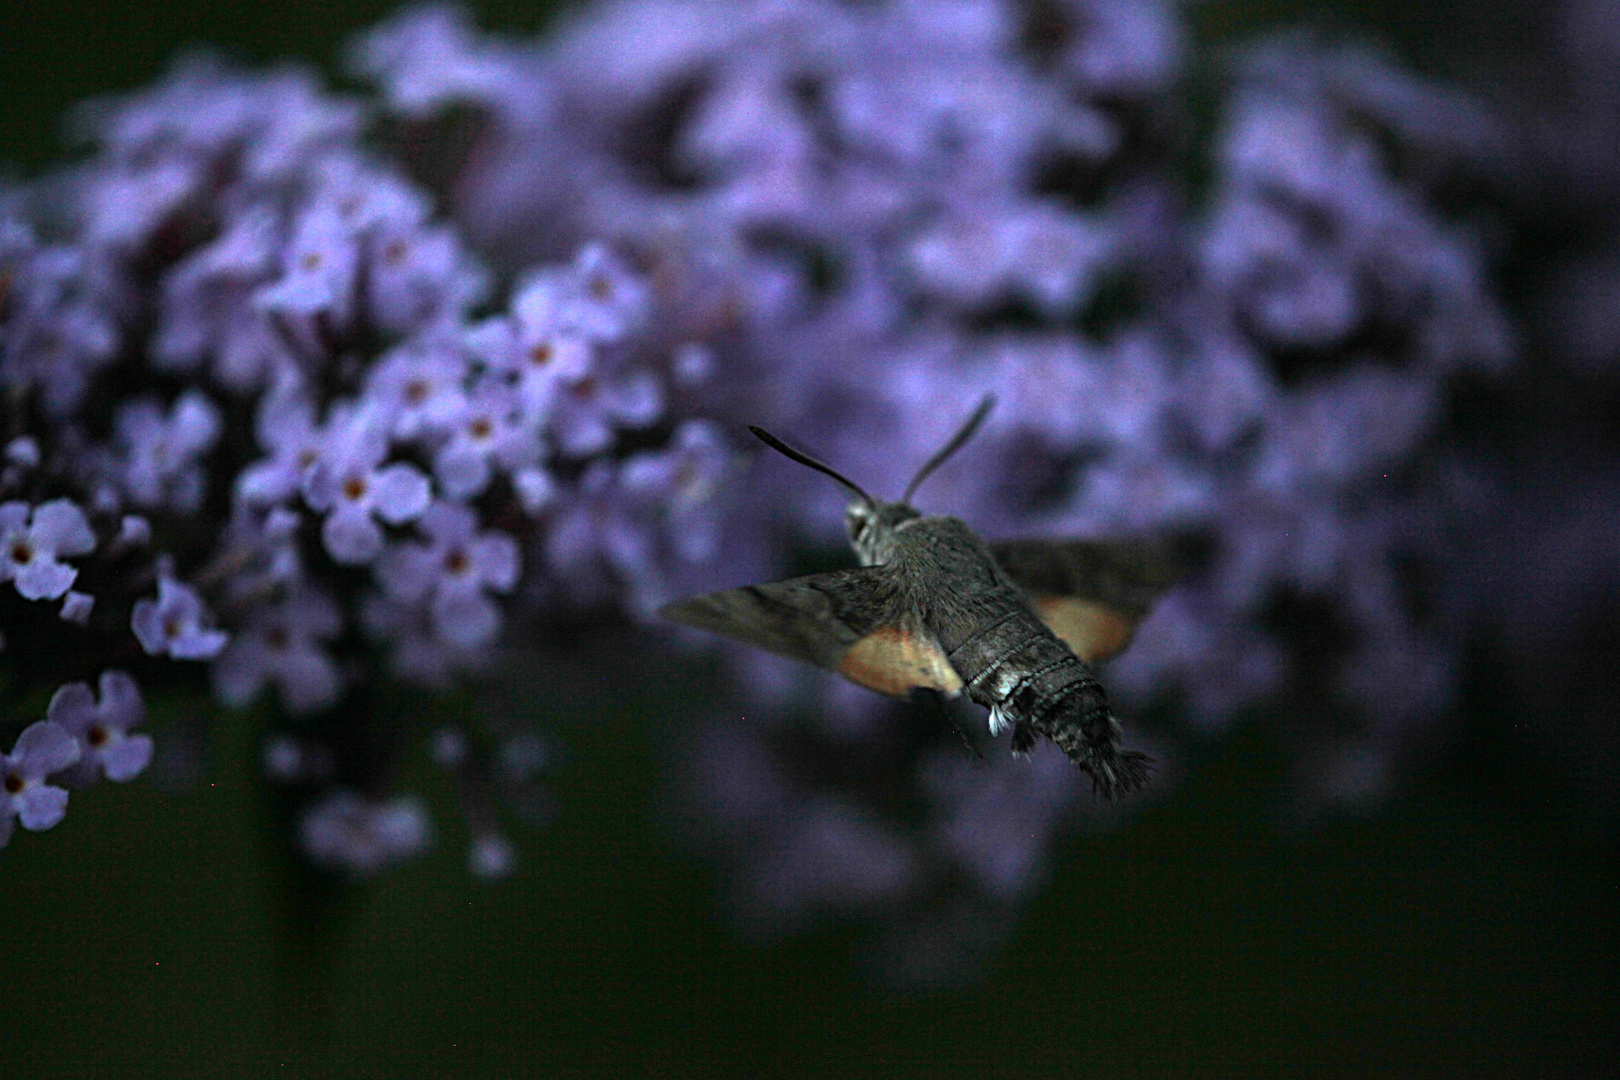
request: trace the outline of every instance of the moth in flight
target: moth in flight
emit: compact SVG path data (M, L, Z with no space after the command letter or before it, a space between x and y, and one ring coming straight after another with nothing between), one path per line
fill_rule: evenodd
M832 468L756 427L749 429L773 449L838 481L855 496L846 513L847 532L861 567L715 592L665 606L659 613L670 620L734 638L835 672L878 692L903 698L920 687L988 706L991 735L1011 729L1014 754L1028 753L1039 735L1051 739L1091 778L1098 793L1109 798L1141 788L1152 769L1148 756L1121 748L1121 727L1090 664L1122 651L1152 604L1181 574L1177 545L1170 540L1026 540L986 543L957 517L921 515L909 502L922 481L972 437L995 402L987 396L954 436L921 467L898 502L877 500Z

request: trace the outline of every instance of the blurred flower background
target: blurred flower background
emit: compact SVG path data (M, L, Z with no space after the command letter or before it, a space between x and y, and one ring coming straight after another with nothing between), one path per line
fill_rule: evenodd
M1253 1070L1597 1076L1613 992L1620 359L1620 7L1597 0L1467 9L1091 0L624 0L569 9L342 6L290 13L54 8L10 14L0 211L0 708L0 872L7 908L0 1032L27 1073L214 1075L222 1062L336 1075L535 1070L567 1074L1198 1075ZM1134 744L1159 761L1148 792L1106 805L1053 746L1014 760L974 708L893 703L810 670L658 626L657 605L690 593L845 564L838 487L750 445L750 422L804 443L872 491L890 496L988 391L999 401L985 428L916 498L992 537L1178 535L1196 557L1104 678Z

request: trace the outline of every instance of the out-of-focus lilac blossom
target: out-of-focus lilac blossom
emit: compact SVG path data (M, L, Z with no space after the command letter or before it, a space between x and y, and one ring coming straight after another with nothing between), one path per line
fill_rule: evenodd
M443 444L433 457L434 477L445 494L453 499L466 499L481 494L488 487L494 470L510 471L535 464L541 455L540 429L511 388L498 382L487 381L472 390L465 398Z
M1442 223L1429 205L1421 178L1399 179L1366 120L1383 128L1410 153L1446 162L1495 154L1501 135L1479 108L1456 93L1425 85L1368 52L1349 48L1329 49L1286 37L1256 49L1245 58L1220 138L1220 182L1202 250L1202 263L1216 290L1229 293L1235 319L1248 334L1269 345L1320 349L1379 334L1399 340L1389 361L1438 369L1503 363L1512 351L1511 334L1485 283L1478 239Z
M298 832L305 853L315 864L356 879L372 876L392 865L422 855L432 843L432 829L428 814L417 798L405 796L389 800L373 800L351 790L337 789L324 796L303 815Z
M438 690L447 689L457 677L489 666L495 657L487 648L463 648L439 631L436 619L426 604L412 604L397 600L379 591L366 594L359 605L360 626L368 638L388 650L390 671L403 682Z
M205 625L213 620L206 606L193 587L163 574L158 581L157 599L145 598L136 601L132 610L131 627L143 649L151 656L165 655L177 660L206 660L214 658L225 648L230 636L227 632Z
M588 468L568 500L553 512L551 526L545 538L545 557L559 585L581 601L597 600L617 587L628 587L631 595L644 597L642 603L654 607L662 593L655 584L658 573L654 541L637 514L635 504L623 487L620 467L600 460Z
M30 436L18 436L7 443L4 449L4 457L7 463L22 469L30 470L39 466L41 454L38 440Z
M95 550L95 537L82 510L69 499L57 499L32 507L20 500L0 504L0 582L12 581L20 595L29 600L55 599L63 596L77 579L78 571L62 562L60 558L84 556Z
M1439 421L1448 375L1500 368L1515 344L1488 283L1485 233L1436 209L1445 179L1501 161L1501 129L1466 97L1408 75L1370 52L1281 38L1250 52L1224 75L1207 207L1191 214L1179 192L1170 93L1181 74L1180 30L1171 4L1074 0L1030 9L994 0L961 4L636 0L599 7L527 50L481 35L444 9L400 15L358 50L366 71L412 121L455 104L481 113L480 140L452 187L456 212L492 256L513 263L601 236L648 268L668 342L597 352L587 380L650 369L679 432L693 402L801 441L870 490L895 494L987 391L1000 402L974 443L928 481L920 509L957 514L989 537L1198 533L1213 541L1205 566L1163 601L1107 677L1128 708L1172 692L1209 728L1275 693L1298 673L1294 645L1269 619L1292 601L1330 611L1350 629L1324 693L1364 706L1370 752L1391 756L1447 699L1454 647L1403 600L1399 561L1447 559L1446 483L1420 462ZM547 507L544 559L568 596L628 595L632 611L669 592L671 539L698 555L783 535L840 545L842 491L806 470L771 460L745 478L747 506L726 517L717 502L681 521L676 443L611 464L595 461ZM875 912L936 887L914 850L849 796L759 780L768 813L719 845L743 894L787 919L814 907ZM1008 910L1038 876L1051 835L1077 799L1068 776L1045 778L1036 762L1022 764L1020 799L906 775L905 784L943 783L929 859L943 849L976 886L916 942L933 942L966 911ZM616 421L577 415L571 380L548 383L551 435L563 460L607 444ZM876 709L822 697L847 738L867 738ZM816 851L845 850L850 879L821 899ZM520 356L512 324L488 330L487 355ZM709 379L681 379L681 355L701 349ZM716 731L714 748L760 738L740 723ZM725 482L720 455L693 471L710 490Z
M0 332L0 383L17 392L36 391L47 413L59 419L67 416L80 405L90 379L115 359L124 339L125 288L111 261L96 248L65 245L37 246L29 242L4 253L7 314Z
M144 510L170 509L184 514L196 510L206 493L206 482L200 459L213 447L221 432L222 420L218 410L203 393L191 389L181 394L166 412L155 399L137 399L121 405L115 420L114 476L130 503Z
M334 601L314 585L304 584L281 598L257 603L236 623L230 642L214 661L211 671L218 698L230 706L241 707L252 701L267 683L274 683L287 710L295 714L310 713L336 701L341 687L340 675L325 643L342 632L342 615Z
M666 507L670 543L680 557L693 563L710 561L718 554L722 525L716 488L735 472L735 455L715 424L701 420L687 420L678 427L667 450L640 453L625 460L619 482L628 493Z
M520 566L518 544L512 537L494 530L479 530L477 516L471 509L457 504L440 502L429 507L416 525L429 541L425 544L407 542L388 548L378 560L375 574L388 595L406 604L426 604L438 634L460 649L471 649L487 644L499 633L500 613L488 593L509 593L517 582Z
M509 877L517 868L517 850L508 837L502 834L492 832L475 837L468 851L468 868L472 875L485 881L495 881Z
M464 385L468 376L468 362L450 343L430 339L409 342L383 358L367 374L366 392L368 400L378 405L390 419L388 427L391 438L404 441L435 438L448 434L461 420L467 407Z
M118 532L114 539L114 544L121 548L144 548L150 543L152 535L150 521L141 515L123 515L120 519Z
M328 784L331 780L336 767L333 755L327 747L316 741L277 733L265 740L262 762L266 777L280 784Z
M66 811L68 792L62 788L45 782L48 777L73 765L80 757L80 744L58 724L40 720L22 731L9 755L0 754L0 848L9 841L16 820L31 832L49 829L61 821Z
M139 687L131 676L124 671L111 670L102 672L99 680L100 702L87 683L79 682L62 686L51 699L46 719L58 725L78 742L81 752L78 760L63 776L64 781L75 787L87 786L104 776L114 782L125 782L139 775L149 764L153 751L153 740L145 734L131 734L129 729L144 722L146 713Z
M305 395L291 388L265 395L261 401L255 421L255 432L259 444L269 455L245 467L238 475L235 494L251 506L266 506L285 501L300 491L307 471L320 459L323 433L316 422L314 403Z
M366 564L374 560L383 548L384 535L375 518L396 526L416 519L427 507L432 495L428 478L406 461L383 465L389 451L381 414L372 406L336 407L324 426L320 452L301 479L304 498L312 508L325 514L321 535L328 553L340 564Z
M65 621L82 626L87 624L94 607L94 596L71 590L64 595L61 611L61 618Z
M612 446L620 428L644 428L656 421L664 409L664 393L656 377L647 371L629 371L613 377L587 376L565 386L554 401L551 429L560 451L572 457L586 457L598 454Z

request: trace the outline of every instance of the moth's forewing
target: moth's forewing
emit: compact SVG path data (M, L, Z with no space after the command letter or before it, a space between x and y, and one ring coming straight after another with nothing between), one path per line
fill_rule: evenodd
M1019 540L990 543L990 550L1008 576L1030 595L1032 607L1046 625L1085 661L1103 660L1120 652L1129 644L1137 625L1158 598L1185 573L1185 561L1177 544L1168 538L1093 541L1059 540Z
M905 624L888 567L876 566L827 573L712 593L668 605L658 613L671 620L743 641L841 674L859 684L882 693L903 697L919 686L956 694L962 685L941 649L929 636Z

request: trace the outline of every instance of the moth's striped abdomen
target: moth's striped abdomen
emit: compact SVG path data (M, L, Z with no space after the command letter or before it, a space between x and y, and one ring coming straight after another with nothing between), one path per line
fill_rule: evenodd
M1147 780L1150 763L1146 755L1121 749L1121 726L1111 714L1105 692L1089 668L1020 602L1012 611L972 634L947 655L963 681L965 694L972 700L991 709L993 729L1010 724L1017 734L1027 729L1050 738L1091 777L1099 792L1110 797L1140 788Z

